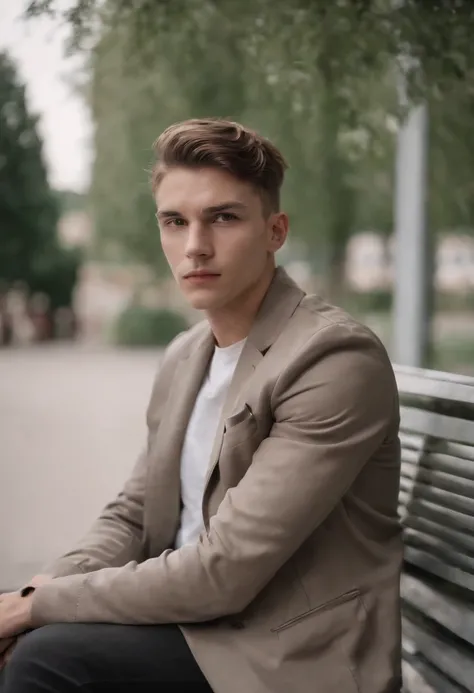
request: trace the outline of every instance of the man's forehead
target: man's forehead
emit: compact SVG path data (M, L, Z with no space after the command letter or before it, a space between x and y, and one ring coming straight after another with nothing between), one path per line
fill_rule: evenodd
M190 175L173 172L166 174L158 187L155 197L158 209L172 209L177 210L183 207L202 210L212 207L236 205L242 208L252 205L255 194L251 186L228 175L214 175L197 171L190 171Z

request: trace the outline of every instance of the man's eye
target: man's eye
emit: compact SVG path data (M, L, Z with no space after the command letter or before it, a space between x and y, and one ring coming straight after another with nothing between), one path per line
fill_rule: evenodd
M238 218L235 214L231 213L220 213L215 216L215 221L220 222L225 222L234 221Z
M166 221L166 225L169 226L181 226L185 225L185 223L184 219L180 218L171 218Z

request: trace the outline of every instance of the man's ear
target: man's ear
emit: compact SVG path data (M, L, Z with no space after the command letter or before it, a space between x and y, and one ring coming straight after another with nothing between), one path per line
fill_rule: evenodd
M280 212L273 215L270 220L271 226L271 238L272 252L275 252L281 248L285 242L288 234L289 224L288 216L284 213Z

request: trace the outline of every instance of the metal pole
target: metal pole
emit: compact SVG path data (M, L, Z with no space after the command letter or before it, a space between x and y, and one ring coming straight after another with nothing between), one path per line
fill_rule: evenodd
M399 133L398 140L396 170L395 210L395 263L392 358L395 363L420 367L426 366L429 358L432 299L432 252L426 215L427 180L428 120L428 110L425 103L411 109Z

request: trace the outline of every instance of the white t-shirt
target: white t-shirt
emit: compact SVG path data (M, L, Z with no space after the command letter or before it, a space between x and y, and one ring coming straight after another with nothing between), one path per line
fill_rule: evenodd
M233 374L245 342L243 340L228 347L222 348L216 347L206 376L195 403L186 432L181 457L181 497L183 505L180 528L177 534L175 545L177 549L185 544L196 542L204 527L202 512L202 502L207 471L221 413Z

